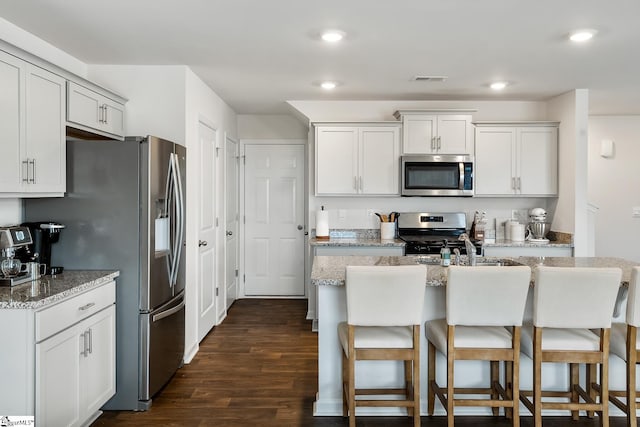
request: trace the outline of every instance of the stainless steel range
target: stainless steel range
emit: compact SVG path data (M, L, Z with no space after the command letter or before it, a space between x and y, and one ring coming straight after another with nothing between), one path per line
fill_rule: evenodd
M405 255L421 255L440 254L440 249L446 246L452 250L458 248L461 254L466 254L465 243L457 239L461 234L466 233L466 214L462 212L446 213L420 212L407 212L399 214L398 223L398 235L400 239L406 242ZM474 242L477 254L481 254L481 247L479 242Z

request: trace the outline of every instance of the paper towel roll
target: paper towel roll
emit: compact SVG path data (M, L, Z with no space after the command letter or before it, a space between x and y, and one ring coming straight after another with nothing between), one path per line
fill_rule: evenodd
M324 210L320 210L316 212L316 239L329 239L329 224L328 211Z

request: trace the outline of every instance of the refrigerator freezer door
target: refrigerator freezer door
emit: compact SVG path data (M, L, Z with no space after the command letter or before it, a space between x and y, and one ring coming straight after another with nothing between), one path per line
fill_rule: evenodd
M172 142L150 136L140 144L140 168L141 228L148 231L141 236L140 249L140 258L142 262L140 272L140 280L141 286L139 307L141 311L146 312L152 311L174 297L178 293L173 287L170 279L171 265L171 256L173 252L172 238L175 234L176 227L175 220L175 196L173 196L172 157L174 146Z
M141 401L149 400L168 382L177 369L182 364L184 352L185 321L184 294L181 293L173 299L153 312L140 314L140 360L141 374L139 384L139 397Z

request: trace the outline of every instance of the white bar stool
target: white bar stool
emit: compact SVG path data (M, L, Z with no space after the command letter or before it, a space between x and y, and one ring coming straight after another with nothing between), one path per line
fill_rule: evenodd
M379 407L406 407L409 415L413 415L414 427L420 427L420 327L423 310L426 281L426 265L412 265L408 266L346 266L346 288L347 322L343 322L338 325L338 332L343 351L342 363L343 381L343 416L349 416L349 427L355 427L355 414L357 406ZM405 388L355 389L355 368L357 360L404 360ZM402 400L355 399L361 395L402 395Z
M534 426L542 427L542 409L562 409L571 410L574 421L578 419L580 410L599 412L600 426L609 426L608 407L608 365L611 319L621 278L621 270L617 268L568 268L539 266L535 271L533 326L522 327L522 352L533 359L533 391L520 391L521 400L534 416ZM541 391L543 362L570 363L569 391ZM579 363L600 366L600 400L596 401L595 390L590 385L586 391L579 384ZM542 396L566 398L570 401L542 401ZM533 401L526 396L533 394ZM592 329L599 330L597 335Z
M425 331L428 342L428 414L433 415L436 394L447 412L448 426L454 427L454 407L459 406L479 406L495 408L494 415L498 415L498 408L503 407L511 417L513 426L519 426L519 403L518 399L519 379L520 332L531 278L531 270L528 266L506 267L480 266L476 267L464 267L450 266L448 270L446 293L446 318L426 322ZM454 364L455 360L479 360L490 361L491 371L491 383L488 388L454 388ZM436 368L436 349L447 356L447 388L438 386L435 376ZM499 360L509 364L510 377L506 379L507 384L504 388L499 382ZM454 398L454 394L490 394L490 399L475 398L469 399Z
M611 328L610 347L610 353L619 357L626 362L626 390L610 390L609 398L612 403L627 414L627 427L637 427L637 417L636 412L638 408L636 376L636 366L639 360L640 347L638 337L638 328L640 324L640 267L634 267L632 270L627 302L626 323L614 323ZM626 397L626 403L619 398Z

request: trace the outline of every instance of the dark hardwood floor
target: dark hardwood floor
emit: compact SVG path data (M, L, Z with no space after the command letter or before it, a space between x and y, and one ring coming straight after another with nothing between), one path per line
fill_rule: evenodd
M348 426L347 420L340 417L312 417L312 406L317 388L317 335L311 331L310 322L306 320L306 300L239 300L231 308L223 324L213 329L200 345L200 350L192 362L179 370L169 384L154 398L152 408L147 412L106 411L92 426L142 427L147 426L297 426L329 427ZM412 420L407 417L358 417L358 427L412 426ZM459 416L455 426L468 427L511 426L510 422L503 418ZM567 417L544 417L544 427L585 427L598 425L597 419L583 418L575 423ZM422 417L423 426L444 427L447 423L445 417ZM625 419L611 417L611 427L623 427ZM530 416L521 416L521 426L526 427L534 425Z

